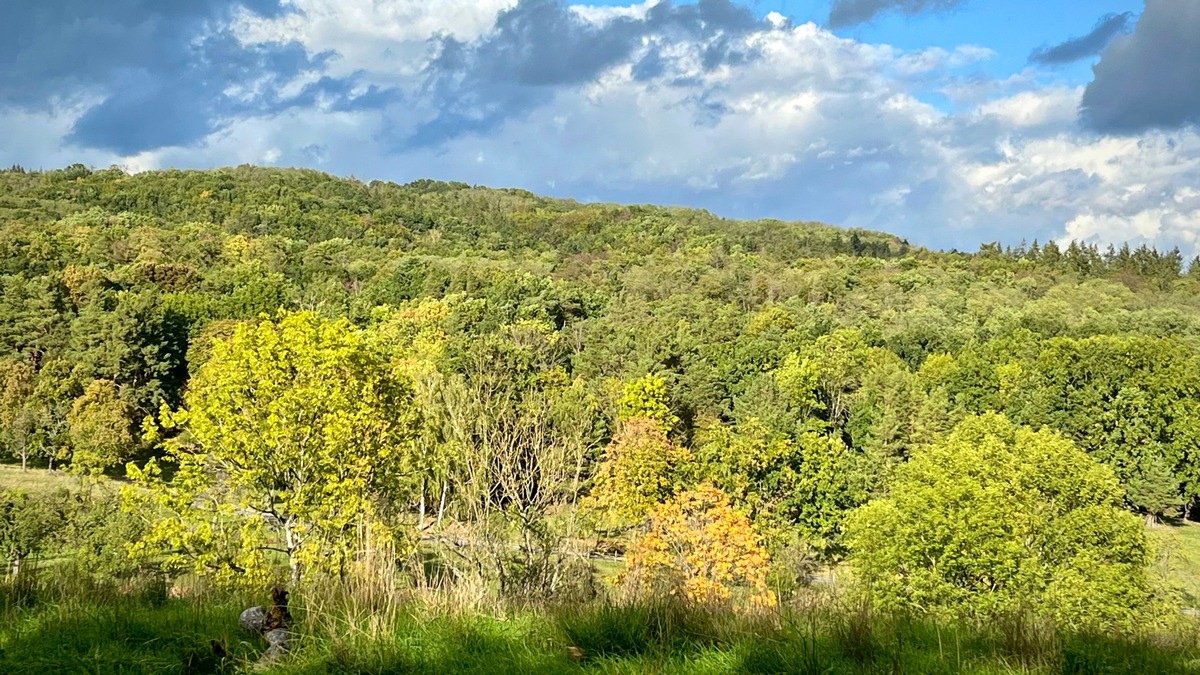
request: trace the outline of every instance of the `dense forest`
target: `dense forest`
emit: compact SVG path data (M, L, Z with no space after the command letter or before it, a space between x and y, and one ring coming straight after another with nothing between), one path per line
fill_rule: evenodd
M617 586L700 601L771 607L788 602L821 566L847 565L878 608L980 619L1027 609L1064 625L1107 629L1164 624L1174 594L1158 580L1147 526L1200 514L1200 267L1173 251L1054 242L982 246L976 253L930 251L885 234L800 222L730 220L690 209L581 203L456 183L368 183L302 170L256 168L128 173L76 166L59 171L0 171L0 442L12 463L125 484L122 497L86 508L88 523L17 528L20 518L53 520L46 502L5 492L3 552L14 566L52 546L72 548L95 573L193 575L227 586L349 578L384 553L401 562L421 556L421 582L449 588L469 577L501 597L594 597L597 559L620 561Z

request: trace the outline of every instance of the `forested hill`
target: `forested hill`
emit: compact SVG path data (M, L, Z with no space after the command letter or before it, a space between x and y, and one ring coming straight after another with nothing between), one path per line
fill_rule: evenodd
M71 461L70 415L112 394L127 406L131 431L163 405L180 406L189 376L235 322L285 310L310 310L369 329L423 317L446 336L437 367L463 373L473 355L504 341L497 367L561 372L602 392L652 373L666 384L675 440L700 452L711 443L761 456L780 438L800 448L813 430L845 443L844 474L858 476L832 504L838 514L884 486L890 468L970 414L996 409L1020 424L1053 427L1118 471L1132 508L1153 513L1177 512L1200 491L1197 342L1200 314L1197 280L1184 272L1180 253L1049 244L1009 249L986 245L976 254L931 252L892 236L809 223L724 220L703 211L647 206L585 205L525 193L429 181L400 185L335 178L314 171L255 168L127 173L76 166L53 172L0 171L0 377L11 412L30 400L40 406L29 420L0 420L8 453ZM838 516L798 502L781 519L819 540L837 541ZM769 479L742 477L725 487L736 492Z
M93 171L78 165L61 171L29 174L18 169L0 173L0 216L30 222L47 222L75 216L126 214L126 226L152 225L177 231L185 225L218 225L223 232L253 236L276 236L310 244L344 238L364 249L353 256L373 260L367 249L388 249L435 254L510 251L518 253L550 253L561 258L580 253L617 249L644 254L672 251L682 246L761 252L783 260L840 253L891 257L908 253L909 245L896 237L864 231L850 232L815 223L722 220L704 211L650 206L582 205L574 201L543 198L522 190L499 190L426 180L403 185L342 179L311 170L244 167L211 171L163 171L130 175L116 169Z

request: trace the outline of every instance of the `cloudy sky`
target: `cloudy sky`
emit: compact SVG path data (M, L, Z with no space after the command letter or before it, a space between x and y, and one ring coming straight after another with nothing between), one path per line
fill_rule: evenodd
M1189 255L1200 249L1200 40L1200 1L1182 0L654 0L576 5L543 0L6 0L0 27L0 163L50 169L77 162L134 169L261 164L311 167L342 175L403 182L426 177L508 187L583 200L667 203L703 207L725 216L815 220L895 232L925 246L975 249L980 242L1058 239L1179 245Z

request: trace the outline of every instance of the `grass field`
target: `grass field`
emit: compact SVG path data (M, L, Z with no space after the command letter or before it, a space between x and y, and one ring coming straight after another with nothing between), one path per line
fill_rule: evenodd
M62 489L75 490L80 488L82 482L79 477L63 472L51 472L45 469L33 468L23 472L19 464L0 464L0 490L19 490L34 493Z
M755 618L665 606L616 607L599 603L564 611L549 609L491 613L436 613L417 603L371 612L352 602L322 605L325 611L297 609L301 627L297 650L268 672L309 674L498 673L651 673L676 674L773 673L1080 673L1200 673L1200 655L1193 635L1139 642L1081 636L1057 636L1027 626L1009 625L974 629L921 622L869 618L853 612L828 611L790 612ZM72 673L197 675L249 671L264 646L257 637L239 631L236 616L250 600L229 596L171 599L149 589L123 594L101 589L85 589L62 596L42 589L43 598L19 597L8 588L0 626L0 672L8 674Z
M1163 525L1155 528L1155 533L1161 535L1169 547L1170 572L1173 579L1178 583L1185 593L1185 598L1192 608L1200 608L1200 523L1183 522L1175 525Z

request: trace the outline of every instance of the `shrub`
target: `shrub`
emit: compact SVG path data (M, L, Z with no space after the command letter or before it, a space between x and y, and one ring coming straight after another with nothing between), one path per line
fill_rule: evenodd
M1157 593L1148 570L1154 556L1141 521L1121 509L1123 493L1112 471L1089 457L1069 440L1049 430L1031 431L995 413L963 420L946 441L920 451L898 471L889 495L855 511L848 524L852 566L872 599L884 609L921 612L987 619L1029 610L1070 628L1134 628L1152 616Z

